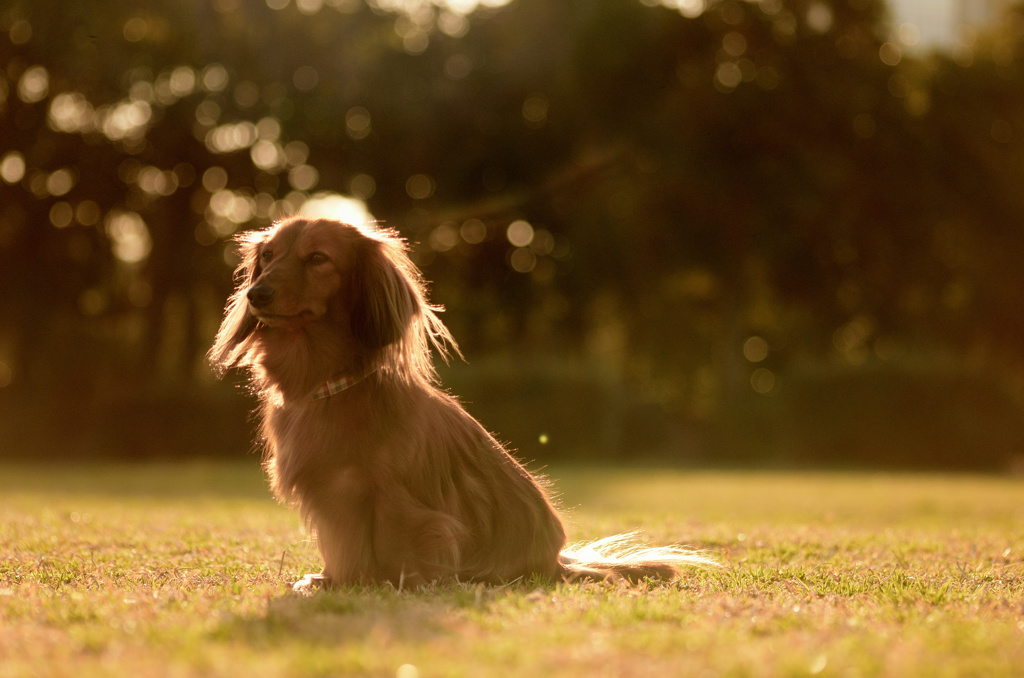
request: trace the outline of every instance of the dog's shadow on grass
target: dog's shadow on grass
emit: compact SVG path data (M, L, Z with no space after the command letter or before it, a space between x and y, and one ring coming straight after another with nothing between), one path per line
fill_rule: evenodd
M255 645L267 645L296 639L315 644L336 644L342 641L373 641L387 643L394 641L422 641L459 632L467 617L490 607L497 598L512 594L536 595L538 587L525 584L497 587L472 584L454 584L420 590L402 591L386 586L367 586L318 591L309 596L291 593L267 599L265 609L260 613L226 618L212 634L219 640L238 640Z

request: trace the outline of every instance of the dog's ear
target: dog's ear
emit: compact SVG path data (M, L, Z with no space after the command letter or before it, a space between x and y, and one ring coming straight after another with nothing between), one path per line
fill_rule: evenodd
M234 273L235 290L227 302L224 319L218 331L213 345L207 355L208 359L218 376L222 376L231 367L245 364L244 358L249 348L247 340L258 323L249 311L246 293L260 273L259 258L259 246L270 236L270 230L245 232L235 238L239 248L240 262Z
M405 255L402 243L396 239L367 239L362 242L353 272L352 295L353 300L350 318L352 334L368 349L378 349L397 342L403 338L413 320L421 311L421 304L415 272Z

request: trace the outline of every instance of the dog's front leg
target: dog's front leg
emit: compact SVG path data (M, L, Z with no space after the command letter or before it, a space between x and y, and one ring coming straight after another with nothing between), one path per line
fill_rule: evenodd
M402 488L395 487L377 497L374 514L373 550L380 577L401 588L422 586L430 582L457 574L460 567L461 544L466 538L466 528L456 517L425 507Z
M303 508L311 527L324 563L322 573L308 574L294 584L294 591L308 592L321 588L365 583L374 580L378 577L372 546L372 506L365 483L347 470L335 474L305 494Z
M329 588L332 582L322 574L306 574L300 579L293 583L292 588L294 592L304 595L311 595L319 590Z

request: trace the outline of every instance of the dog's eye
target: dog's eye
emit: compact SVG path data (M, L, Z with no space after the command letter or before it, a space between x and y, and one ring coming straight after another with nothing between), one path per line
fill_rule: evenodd
M306 259L306 263L311 266L315 266L326 263L330 260L327 255L321 252L312 252Z
M268 249L264 249L260 254L261 261L265 262L269 262L273 258L273 254L272 250Z

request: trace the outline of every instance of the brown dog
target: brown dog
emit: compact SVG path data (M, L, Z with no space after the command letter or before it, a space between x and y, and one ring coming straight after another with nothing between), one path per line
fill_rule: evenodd
M649 549L631 546L623 536L602 540L576 552L565 548L564 527L541 482L525 470L454 398L438 389L430 348L444 355L458 347L427 301L423 279L406 254L404 243L390 231L362 229L335 221L294 219L239 237L242 261L236 272L237 290L227 302L224 320L208 357L219 373L236 366L248 368L261 403L267 469L275 496L298 507L315 535L324 561L323 572L296 582L296 590L316 584L344 584L386 581L402 587L447 579L507 582L523 577L671 578L686 564L710 562L699 554L676 548Z

